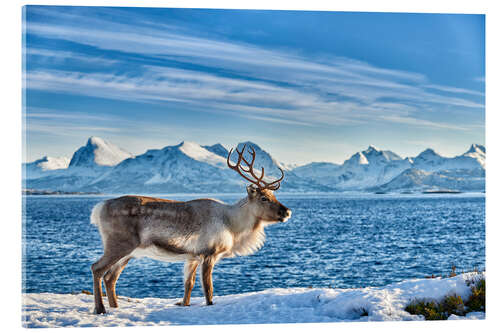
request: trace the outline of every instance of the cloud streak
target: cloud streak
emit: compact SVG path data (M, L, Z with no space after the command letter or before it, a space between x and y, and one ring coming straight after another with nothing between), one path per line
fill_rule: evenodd
M26 29L27 34L76 43L106 51L120 52L132 56L146 56L163 62L162 65L138 64L133 73L116 70L104 72L83 72L45 68L32 70L25 74L28 89L152 103L177 103L211 112L224 112L251 119L298 126L312 126L350 124L365 124L375 121L396 123L412 126L461 131L469 129L466 125L427 120L430 114L422 115L423 110L438 110L442 108L456 108L478 110L484 110L484 93L467 89L433 84L422 74L378 67L357 60L342 58L306 58L297 53L268 49L239 42L198 36L193 32L166 25L155 26L145 21L140 25L129 25L72 13L49 13L41 9L39 13L59 19L51 23L31 22ZM91 57L87 59L83 55L54 50L33 49L28 50L28 54L79 61L103 60L115 65L120 60ZM197 70L173 67L171 61L205 68Z

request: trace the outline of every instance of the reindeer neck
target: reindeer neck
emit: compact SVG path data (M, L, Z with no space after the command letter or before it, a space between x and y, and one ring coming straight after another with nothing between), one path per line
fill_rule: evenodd
M228 208L227 215L227 223L231 231L238 233L253 230L260 220L255 216L251 206L248 201L247 196L233 205Z

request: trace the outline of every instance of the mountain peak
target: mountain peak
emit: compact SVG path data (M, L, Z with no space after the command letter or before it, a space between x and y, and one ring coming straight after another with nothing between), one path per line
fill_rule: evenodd
M420 167L423 165L427 167L431 165L435 166L436 165L440 165L447 159L437 153L432 149L428 148L423 151L417 156L413 159L415 165Z
M87 141L86 145L79 148L73 155L69 164L69 167L84 167L107 166L112 166L116 165L125 159L133 156L124 150L108 142L101 138L92 135Z
M477 144L473 143L475 144L472 144L468 151L464 154L473 153L480 153L485 154L485 147L483 145Z
M179 145L179 151L180 151L189 157L195 160L204 162L214 166L221 167L225 167L226 160L221 156L217 154L210 151L194 142L184 141Z
M227 158L229 152L228 151L222 144L218 143L210 146L201 146L204 148L209 151L222 157Z
M105 142L102 138L94 136L90 136L87 142L87 145L100 145L105 144Z
M43 157L33 162L29 163L30 165L34 165L38 167L42 170L50 170L65 169L69 166L70 159L66 157L57 157L43 156Z
M190 141L183 141L177 146L181 149L198 149L202 147L198 144L198 143Z
M379 149L373 145L369 145L369 147L365 150L357 153L353 155L347 160L343 163L350 166L355 165L370 165L376 168L383 166L390 162L398 160L402 160L402 158L398 155L389 150L383 150Z
M265 150L255 143L250 141L245 141L237 144L236 148L241 152L245 145L244 157L250 160L251 156L250 152L253 151L249 147L253 148L256 154L255 161L255 168L264 167L266 171L266 175L274 175L279 174L278 167L284 170L290 170L290 167L281 163L274 158ZM237 160L237 155L234 150L230 159L234 162Z
M369 164L369 162L363 152L358 152L353 155L347 160L344 163L345 166L361 165L365 165Z
M427 148L416 157L426 157L433 156L440 157L442 156L437 153L431 148Z
M257 152L257 150L262 150L258 145L250 141L244 141L246 142L242 142L238 143L237 147L240 151L242 149L245 144L246 148L247 150L250 147L254 148Z

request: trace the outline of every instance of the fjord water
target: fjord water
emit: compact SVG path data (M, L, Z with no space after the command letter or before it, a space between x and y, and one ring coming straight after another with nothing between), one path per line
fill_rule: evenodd
M454 264L458 272L485 268L485 194L419 195L347 195L343 194L323 195L296 195L278 194L279 200L294 211L290 221L266 227L267 240L263 248L251 256L222 259L214 268L214 290L216 296L263 290L268 288L317 287L351 288L369 286L380 286L407 279L448 274ZM36 293L46 292L69 293L92 289L92 276L89 266L102 255L102 246L97 228L89 223L90 210L96 203L110 197L98 196L25 196L23 214L23 292ZM117 293L124 296L141 297L181 298L183 294L183 263L166 263L144 258L130 261L117 283ZM237 202L241 195L211 195L228 203ZM169 195L164 197L180 200L190 200L200 195ZM203 296L198 275L193 296Z

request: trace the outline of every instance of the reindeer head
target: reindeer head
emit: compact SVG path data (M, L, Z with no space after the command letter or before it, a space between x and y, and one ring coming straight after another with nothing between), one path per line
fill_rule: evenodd
M264 169L262 166L260 176L256 175L253 169L253 165L255 161L256 154L254 149L251 146L249 152L252 158L250 162L243 156L246 145L244 145L241 152L236 148L238 159L236 165L231 165L230 159L233 149L230 150L227 159L227 163L230 168L238 172L243 178L251 183L247 186L248 202L252 207L257 218L264 221L273 222L286 222L291 216L292 211L280 203L275 197L274 192L278 190L284 177L283 169L279 168L282 174L280 178L269 183L264 180ZM241 162L245 163L247 169L241 165Z

